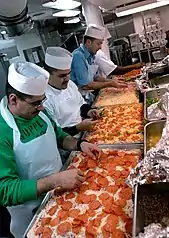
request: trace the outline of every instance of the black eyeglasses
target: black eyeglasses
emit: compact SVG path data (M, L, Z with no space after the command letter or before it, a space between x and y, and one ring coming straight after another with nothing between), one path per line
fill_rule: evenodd
M41 106L42 106L45 101L48 99L46 98L40 101L32 102L28 102L25 98L24 101L30 105L31 105L37 109Z

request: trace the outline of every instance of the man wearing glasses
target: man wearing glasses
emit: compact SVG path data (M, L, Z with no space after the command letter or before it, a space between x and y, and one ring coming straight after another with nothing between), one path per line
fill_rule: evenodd
M95 158L94 152L99 153L98 147L81 140L78 141L64 132L56 124L44 110L43 103L46 98L45 93L46 87L48 83L49 76L48 72L36 65L28 62L22 63L12 64L9 68L8 81L6 89L6 95L2 100L0 106L0 195L0 205L7 206L11 216L11 231L15 238L21 238L33 216L33 212L40 204L45 193L54 189L59 190L70 190L79 186L84 180L83 174L76 170L72 170L59 172L62 167L62 163L57 145L68 150L80 150Z

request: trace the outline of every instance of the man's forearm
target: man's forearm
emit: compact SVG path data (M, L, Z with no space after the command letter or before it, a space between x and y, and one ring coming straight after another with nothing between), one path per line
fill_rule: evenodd
M110 81L102 82L97 82L96 81L89 83L89 84L82 87L82 89L87 90L93 90L100 89L108 87L111 87Z
M42 178L37 181L37 193L38 197L39 197L44 194L54 189L57 189L57 187L59 188L60 186L59 173L58 171L58 176L55 174Z
M134 69L135 69L135 65L130 65L128 66L123 66L125 67L119 66L110 74L118 75L116 74L123 74L128 72Z
M107 81L106 78L105 78L101 76L97 76L99 77L95 78L95 82L106 82Z

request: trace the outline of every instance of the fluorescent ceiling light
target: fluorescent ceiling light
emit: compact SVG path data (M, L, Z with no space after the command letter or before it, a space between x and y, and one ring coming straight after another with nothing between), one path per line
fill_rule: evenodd
M163 1L158 1L154 3L149 4L142 6L126 10L119 12L116 13L117 16L120 17L129 15L145 11L153 9L164 6L169 5L169 0L161 0Z
M47 7L56 9L65 10L69 10L79 7L81 4L81 2L79 2L71 0L58 0L54 2L49 2L42 4L43 7Z
M76 16L80 14L80 11L78 10L64 10L66 11L61 11L53 14L53 16L58 17L72 17Z
M74 24L80 22L80 20L77 16L76 18L69 20L64 21L65 24Z

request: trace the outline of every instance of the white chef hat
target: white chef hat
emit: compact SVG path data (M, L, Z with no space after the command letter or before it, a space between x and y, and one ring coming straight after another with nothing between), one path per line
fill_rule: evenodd
M105 27L94 24L89 24L86 30L85 35L96 39L103 40L104 40L105 36Z
M38 66L32 63L28 62L17 62L10 65L8 75L8 82L13 88L22 93L29 95L36 96L40 96L44 94L48 83L49 77L49 73L45 70Z
M67 50L63 48L59 47L48 47L46 51L45 58L45 63L49 66L53 68L62 70L66 70L71 68L72 58L72 54Z

